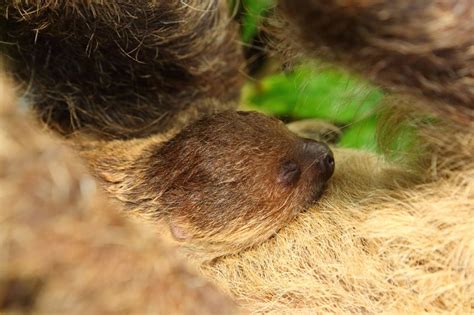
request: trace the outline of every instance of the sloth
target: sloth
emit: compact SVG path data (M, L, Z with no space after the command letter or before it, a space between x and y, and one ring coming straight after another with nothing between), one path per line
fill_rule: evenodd
M125 211L167 223L174 238L196 253L217 256L238 251L266 240L287 223L298 213L318 200L334 169L333 155L327 145L298 137L288 131L283 124L261 114L238 112L227 108L235 108L241 86L239 71L242 64L242 54L235 40L237 34L235 26L226 15L228 9L224 2L213 1L184 4L159 1L131 5L123 0L104 5L96 2L85 6L79 2L55 1L45 3L13 2L2 6L7 40L17 44L8 51L14 72L19 81L30 79L32 103L37 116L51 129L64 135L90 167L91 172L114 199L121 201ZM199 14L198 7L207 14Z
M472 21L474 14L472 0L406 1L400 0L390 1L368 0L319 1L315 0L281 0L279 4L280 23L285 25L274 34L282 51L286 50L287 55L293 55L302 49L307 55L319 58L356 72L391 91L407 93L414 95L423 102L412 102L411 106L437 115L443 119L453 120L456 124L469 125L474 118L474 93L472 80L474 79L474 54L472 50L474 25Z
M61 139L41 128L31 116L19 109L12 83L0 76L0 203L2 207L0 214L0 245L2 252L0 263L0 312L30 314L81 314L154 313L205 314L238 313L235 303L221 294L211 283L198 275L194 269L181 258L170 244L158 238L155 232L120 215L115 206L100 191L75 153L62 143Z
M221 257L213 265L202 267L204 273L252 312L299 313L472 313L474 292L473 230L474 222L474 111L474 59L473 50L474 8L471 1L442 1L336 0L281 0L278 5L275 29L276 45L288 58L314 57L364 76L385 88L388 95L381 105L391 108L378 136L383 140L399 127L400 119L405 119L417 129L420 139L417 149L423 148L418 162L410 165L402 161L391 162L383 157L361 151L333 149L337 166L335 173L318 205L301 214L269 241L236 255ZM427 125L416 115L435 114L438 118Z
M184 246L201 255L222 256L265 241L285 225L299 213L315 203L322 194L326 183L333 174L335 166L333 154L326 144L297 136L288 130L282 122L255 112L224 111L198 120L168 139L163 135L134 140L92 141L74 139L75 147L90 167L91 171L110 195L121 203L126 211L154 221L167 222L174 239L184 241Z
M71 1L12 1L1 4L2 42L10 73L32 104L35 116L57 134L80 156L116 208L162 221L182 246L202 252L209 250L215 258L203 264L191 258L202 274L249 311L363 313L400 312L472 312L473 257L472 252L474 153L473 110L473 7L469 0L416 1L362 0L358 1L280 0L272 18L278 22L272 31L277 49L285 54L285 58L316 57L367 77L394 95L395 106L383 130L396 129L399 116L404 116L403 104L418 112L429 111L439 118L427 126L411 121L418 130L424 150L419 164L388 162L383 157L360 151L332 149L333 154L322 144L310 142L317 153L307 178L302 172L294 189L302 194L278 193L275 199L280 207L284 196L299 206L280 212L255 210L260 200L267 201L270 192L283 189L284 182L312 163L296 160L298 168L276 157L284 151L303 152L306 141L287 132L281 124L257 114L242 115L235 112L242 84L243 60L234 23L228 17L227 1L140 1L133 4L117 0L104 3ZM245 222L255 237L242 230L232 237L226 232L241 225L242 214L257 215L259 224ZM188 209L209 206L210 227L189 215ZM248 147L269 151L258 162L239 150ZM333 157L337 165L321 196L320 187L332 171L322 171ZM216 183L224 184L225 190L210 192L208 205L200 196ZM234 173L241 155L250 158L250 163L239 165L244 173ZM263 181L269 186L252 189L252 179ZM219 212L232 219L227 226L217 219ZM248 130L246 119L259 122ZM88 286L108 290L95 281ZM210 158L197 167L195 163L205 156ZM275 213L290 215L275 221ZM219 211L214 207L219 204L231 205ZM186 172L186 166L190 166L200 173ZM206 244L202 232L212 236ZM219 240L216 230L228 236ZM54 272L53 263L44 268ZM234 187L235 180L246 185ZM152 172L154 165L162 174ZM156 166L149 161L154 155Z
M226 1L154 1L142 0L133 2L121 0L104 3L99 1L39 1L5 1L0 4L0 15L2 23L2 41L9 68L19 83L26 82L25 90L31 101L37 117L52 129L64 135L79 131L95 135L101 139L126 139L143 137L181 127L201 116L237 107L243 80L244 59L238 41L237 25L230 20Z

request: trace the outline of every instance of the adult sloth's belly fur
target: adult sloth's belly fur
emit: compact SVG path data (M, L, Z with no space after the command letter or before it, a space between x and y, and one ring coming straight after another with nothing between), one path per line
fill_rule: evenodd
M438 160L438 179L426 184L410 184L410 174L370 154L351 150L335 150L337 168L327 192L313 209L302 214L268 242L240 254L223 258L202 269L207 276L253 311L293 312L297 310L338 313L357 312L401 312L408 313L450 311L464 313L472 308L474 269L472 253L474 219L472 213L474 181L474 164L467 151L462 152L455 158ZM436 134L430 140L437 143L440 149L473 147L473 135L463 133L448 137L459 139L457 143L440 141L441 134ZM451 171L460 164L462 169Z

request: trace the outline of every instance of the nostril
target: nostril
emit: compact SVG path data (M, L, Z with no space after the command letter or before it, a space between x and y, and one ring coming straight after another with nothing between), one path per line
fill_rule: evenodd
M328 154L325 158L325 162L328 167L333 168L334 166L334 159L332 155Z
M303 139L303 151L307 161L313 163L314 161L318 161L314 165L319 168L318 173L322 176L323 180L327 180L333 175L335 167L335 162L333 154L331 150L327 144L309 139Z
M335 165L335 163L333 155L330 153L329 153L325 156L324 161L328 179L330 177L331 177L334 171Z

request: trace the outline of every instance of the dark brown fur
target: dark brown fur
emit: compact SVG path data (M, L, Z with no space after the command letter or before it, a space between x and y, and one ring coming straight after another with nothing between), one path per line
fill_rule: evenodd
M393 90L421 94L429 100L423 103L442 116L451 118L462 124L471 124L474 118L474 2L470 0L420 0L415 1L393 0L281 0L280 5L280 14L286 16L289 23L284 25L285 30L279 29L282 43L288 43L288 38L293 38L296 32L300 40L292 44L297 51L302 45L309 54L360 72L377 83Z
M102 138L130 138L163 131L171 127L176 127L205 114L236 107L240 93L242 78L239 72L243 63L236 27L228 17L228 9L224 1L153 1L143 0L130 2L121 0L105 1L47 0L25 1L11 0L0 4L1 41L8 54L9 63L17 79L24 83L24 87L41 119L63 133L79 130L95 133Z
M258 113L228 111L206 117L190 125L175 136L159 135L145 139L105 142L80 141L76 147L89 164L92 171L112 196L120 201L128 211L155 221L161 220L168 224L175 238L185 241L183 245L198 254L213 257L237 251L264 241L289 222L296 214L316 201L321 194L325 183L332 174L324 160L332 156L326 145L298 137L289 131L282 122ZM288 170L288 163L296 168Z

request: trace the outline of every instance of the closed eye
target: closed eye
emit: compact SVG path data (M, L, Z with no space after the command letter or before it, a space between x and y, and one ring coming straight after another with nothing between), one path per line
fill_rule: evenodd
M281 164L278 176L278 183L279 183L285 186L289 186L293 185L297 183L301 175L301 169L299 165L294 161L287 161Z

